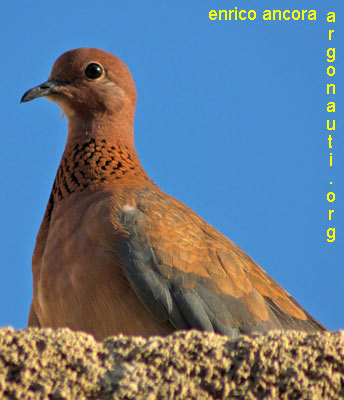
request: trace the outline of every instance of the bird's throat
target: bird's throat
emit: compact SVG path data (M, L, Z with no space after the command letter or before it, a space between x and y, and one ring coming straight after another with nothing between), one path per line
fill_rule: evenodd
M50 215L54 206L64 199L76 192L80 192L88 188L94 188L109 183L120 182L131 178L145 180L149 179L142 167L135 152L126 145L119 142L113 142L109 143L104 139L98 140L94 138L88 138L83 142L77 143L72 147L68 145L62 157L53 186L50 199Z

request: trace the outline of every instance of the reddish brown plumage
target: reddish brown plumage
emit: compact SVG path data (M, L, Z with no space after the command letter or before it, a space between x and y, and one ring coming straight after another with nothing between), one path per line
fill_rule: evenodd
M58 103L68 118L68 139L37 240L33 258L34 293L28 325L60 327L65 326L90 332L100 339L112 334L122 333L132 335L167 334L175 329L192 328L213 330L234 336L241 332L264 331L277 328L290 329L321 330L325 329L294 301L291 297L240 249L184 205L161 191L150 179L142 168L134 147L133 126L136 98L135 86L129 71L117 57L98 49L77 49L65 53L55 63L48 81L44 84L27 92L23 97L24 102L42 95ZM103 69L102 75L92 79L86 76L85 69L91 62Z

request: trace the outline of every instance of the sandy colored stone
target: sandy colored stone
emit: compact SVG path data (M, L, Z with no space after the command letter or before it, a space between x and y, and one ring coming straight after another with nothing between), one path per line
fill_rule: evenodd
M75 399L142 399L146 400L161 399L335 399L344 398L344 332L330 333L306 333L298 331L273 331L266 335L242 336L232 341L218 334L195 331L180 331L170 336L149 338L117 336L98 343L91 335L66 329L42 329L34 328L16 332L11 328L2 328L0 332L0 399L47 399L52 400Z

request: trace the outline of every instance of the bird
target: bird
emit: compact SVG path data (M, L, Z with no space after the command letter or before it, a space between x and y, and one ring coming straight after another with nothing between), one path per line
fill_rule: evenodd
M26 102L42 97L58 104L68 121L68 132L66 144L42 222L38 232L32 259L33 295L28 320L28 327L64 327L89 333L99 340L118 334L133 336L168 335L177 330L194 329L219 333L234 339L241 334L264 333L276 329L285 330L324 331L328 330L298 304L294 299L240 248L181 202L165 193L155 184L142 167L135 148L133 131L136 102L136 88L131 74L124 62L111 53L96 48L79 48L65 52L55 62L47 81L25 92L20 102Z

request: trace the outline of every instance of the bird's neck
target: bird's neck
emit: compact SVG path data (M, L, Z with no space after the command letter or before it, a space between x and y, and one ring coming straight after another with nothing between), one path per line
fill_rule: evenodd
M80 192L88 188L95 189L100 186L112 183L121 183L134 184L137 182L145 184L150 180L141 165L134 147L134 143L123 136L123 129L121 135L116 135L116 130L108 132L99 132L100 124L96 130L86 130L90 127L85 126L77 130L78 136L74 135L74 130L71 131L71 127L69 124L69 133L65 150L57 172L53 187L47 212L51 214L52 208L75 192Z
M75 145L86 140L88 138L93 138L99 141L104 140L109 143L113 142L117 143L119 141L125 144L132 152L136 154L134 143L134 112L129 108L124 107L113 113L95 113L91 115L87 115L79 113L69 116L68 117L68 136L66 145L66 149L75 147Z

